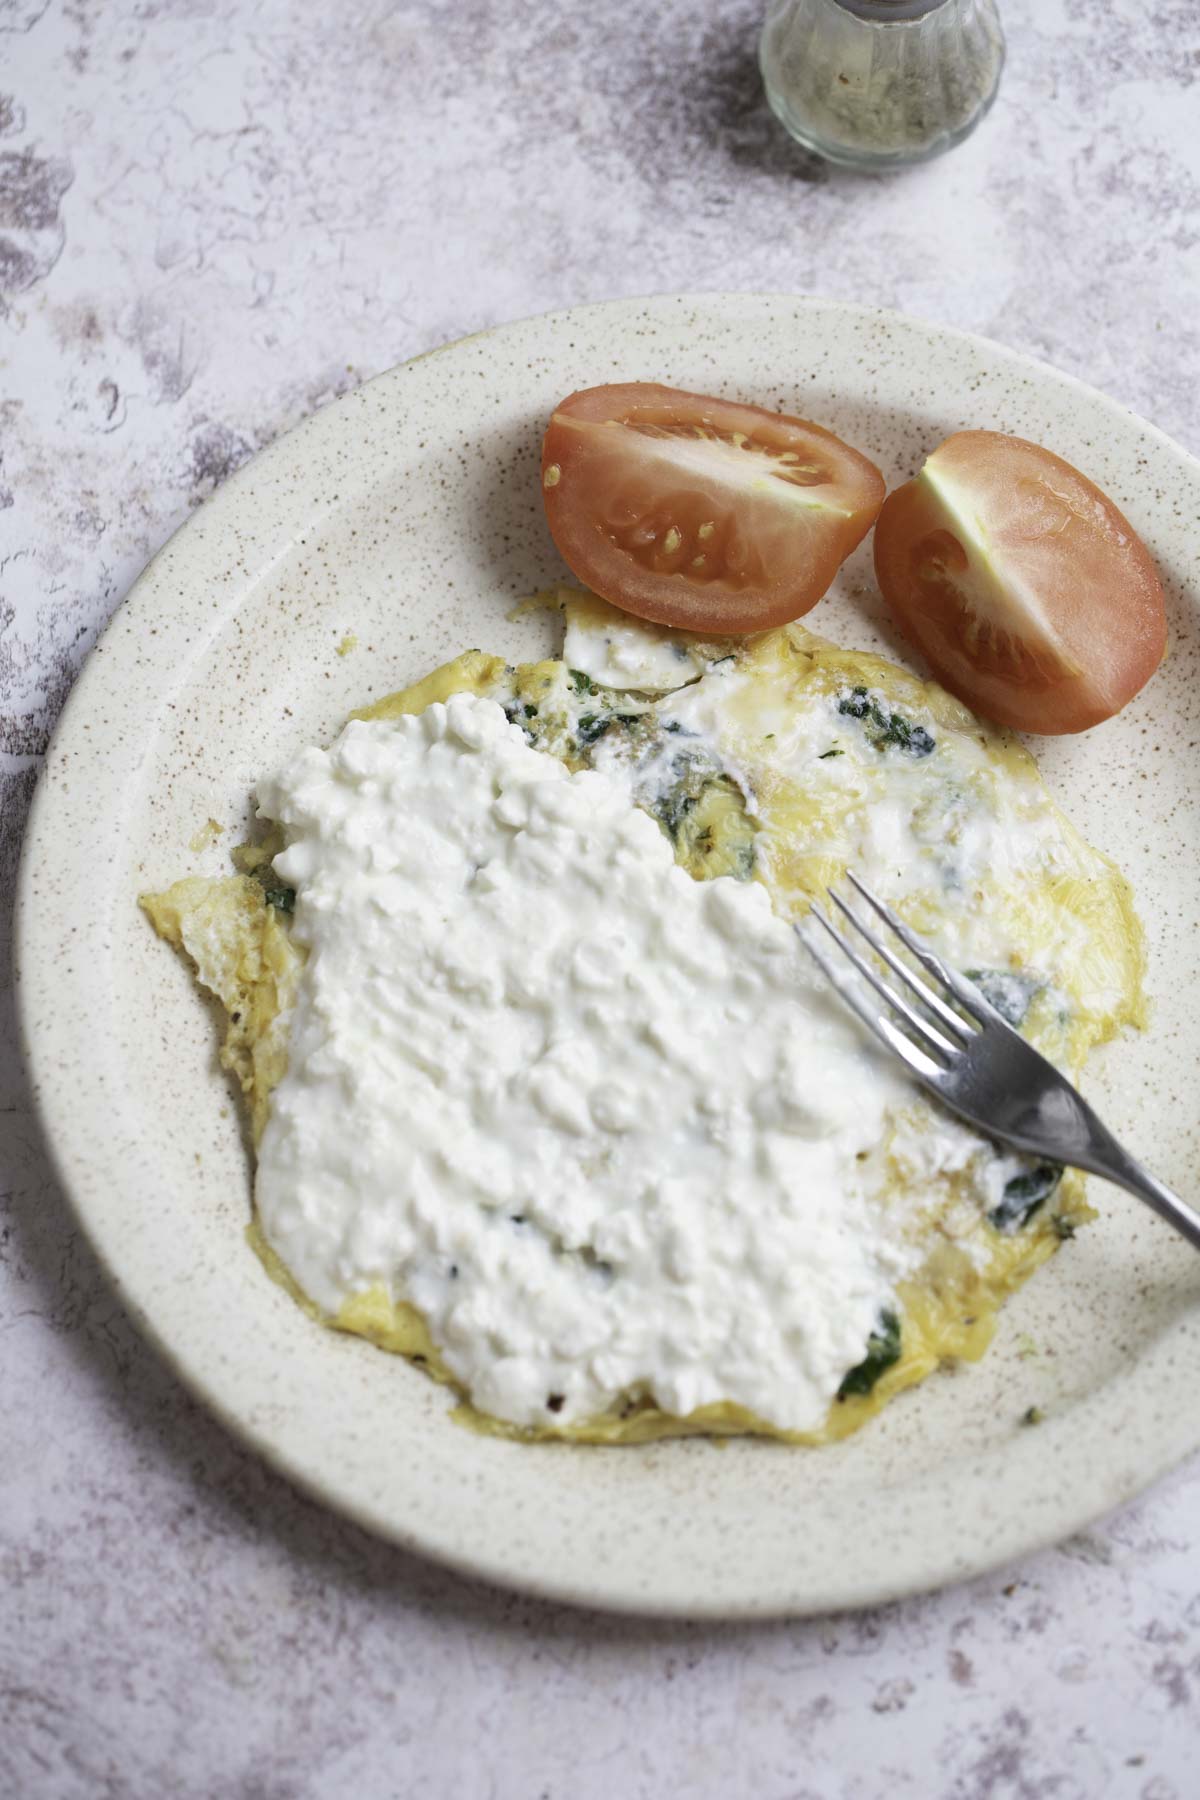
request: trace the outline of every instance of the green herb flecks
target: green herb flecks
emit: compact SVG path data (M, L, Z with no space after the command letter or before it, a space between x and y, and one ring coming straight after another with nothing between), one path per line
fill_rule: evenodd
M613 722L611 716L588 714L580 717L576 722L576 737L580 746L585 747L599 740L608 730Z
M643 724L643 717L639 714L614 712L605 714L590 713L582 716L576 721L575 731L578 744L582 748L596 742L612 729L619 727L631 731Z
M255 862L255 866L247 870L262 887L264 900L279 912L290 914L294 911L296 896L295 889L283 883L274 871L272 859L283 847L278 827L272 826L271 833L277 840L263 860Z
M1045 1416L1043 1410L1035 1405L1031 1405L1021 1416L1019 1423L1025 1427L1030 1427L1041 1423Z
M842 749L835 747L819 754L818 760L825 760L838 757L845 753Z
M1009 1235L1024 1226L1056 1189L1063 1175L1063 1168L1059 1164L1047 1161L1038 1164L1027 1172L1013 1177L1006 1183L1001 1201L988 1214L989 1221L997 1231Z
M576 669L568 669L567 674L576 694L580 696L594 696L598 691L597 684L584 672Z
M709 783L719 778L704 759L681 753L672 760L671 772L675 779L652 804L651 811L672 841L677 843L685 822L694 810L701 794Z
M883 1374L899 1361L901 1354L901 1327L898 1315L889 1308L881 1312L876 1330L869 1336L866 1357L847 1373L838 1390L838 1400L844 1400L849 1397L869 1394Z
M915 725L901 713L890 711L878 700L872 698L867 688L859 686L839 698L837 708L839 713L862 722L868 742L881 753L893 747L916 760L932 753L936 746L936 740L924 726Z
M728 873L743 881L752 877L755 865L755 823L746 810L745 799L737 783L702 750L680 750L670 761L671 780L649 803L647 807L675 846L677 859L700 879Z
M505 715L510 724L516 724L523 733L528 744L537 746L539 725L529 722L538 718L538 708L515 699L502 702Z

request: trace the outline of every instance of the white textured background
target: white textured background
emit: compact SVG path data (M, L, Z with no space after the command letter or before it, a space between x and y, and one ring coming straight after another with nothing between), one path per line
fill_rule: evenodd
M146 558L234 465L317 406L399 359L508 317L615 294L706 286L811 290L894 305L1032 350L1100 385L1200 450L1200 3L1187 0L1006 0L1011 61L996 113L946 162L901 178L848 178L807 163L764 114L752 55L761 0L440 0L0 0L0 765L5 896L45 739L84 654ZM1119 1517L1000 1578L856 1617L768 1628L693 1629L595 1619L485 1591L398 1554L301 1500L197 1410L133 1334L70 1222L45 1165L14 1054L5 957L0 1035L0 1796L292 1800L344 1795L519 1800L654 1800L676 1794L764 1800L1190 1800L1200 1789L1200 1465L1193 1464Z

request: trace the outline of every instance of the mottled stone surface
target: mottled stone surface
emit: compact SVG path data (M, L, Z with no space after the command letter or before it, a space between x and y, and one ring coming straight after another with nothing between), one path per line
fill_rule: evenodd
M1098 384L1200 449L1200 17L1192 0L1009 0L1010 65L995 115L952 159L902 178L852 178L807 163L764 114L754 66L755 3L582 4L524 9L487 0L321 5L302 0L0 0L0 760L5 908L25 809L48 733L87 649L147 556L232 467L306 413L393 361L511 316L619 293L718 286L812 290L894 305L1032 350ZM763 1799L1182 1800L1195 1793L1200 1707L1200 1466L1192 1464L1117 1518L1001 1577L858 1617L768 1628L696 1629L595 1619L482 1590L388 1549L298 1497L197 1409L134 1334L65 1213L31 1120L16 1061L5 973L0 1074L0 1793L24 1796L519 1796L522 1800L753 1794Z

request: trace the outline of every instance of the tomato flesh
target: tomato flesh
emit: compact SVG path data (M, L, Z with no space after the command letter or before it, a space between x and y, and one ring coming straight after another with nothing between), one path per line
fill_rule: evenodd
M806 613L827 589L841 564L867 533L884 498L883 478L867 459L820 426L758 408L646 383L628 383L580 390L555 409L542 446L542 491L552 537L574 574L602 597L636 616L713 635L765 629Z
M902 629L949 691L1001 725L1051 735L1081 731L1115 714L1145 684L1162 659L1167 639L1162 586L1148 551L1116 506L1080 471L1040 446L995 432L963 431L946 440L927 461L918 476L888 496L876 525L874 552L878 582Z

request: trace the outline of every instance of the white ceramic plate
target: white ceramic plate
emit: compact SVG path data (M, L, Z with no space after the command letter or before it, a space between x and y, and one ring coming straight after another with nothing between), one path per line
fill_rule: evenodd
M695 1616L798 1613L872 1602L981 1570L1064 1534L1139 1489L1200 1441L1200 1261L1133 1201L1093 1183L1103 1214L1011 1303L984 1364L936 1377L846 1444L814 1452L746 1440L721 1448L697 1440L621 1451L483 1440L449 1422L447 1395L399 1360L313 1325L264 1274L244 1243L251 1175L237 1106L215 1063L216 1028L181 961L152 936L135 896L188 872L219 872L245 820L254 779L308 742L332 737L349 708L404 683L469 644L525 656L549 643L547 622L506 620L513 601L562 573L544 525L536 475L541 427L557 399L576 386L635 376L745 398L827 423L900 479L952 428L985 425L1040 439L1086 469L1126 510L1157 556L1171 595L1173 655L1116 723L1042 748L1047 779L1092 840L1118 857L1135 882L1150 938L1154 1027L1098 1062L1093 1087L1106 1117L1172 1184L1196 1195L1200 840L1200 691L1194 590L1200 463L1098 393L1011 351L896 315L794 297L731 295L615 302L507 326L395 369L315 416L232 478L148 566L93 654L65 710L38 793L20 875L19 996L31 1071L61 1180L127 1307L184 1380L238 1433L309 1491L398 1542L499 1582L597 1606ZM897 653L861 551L808 622L842 642ZM210 815L226 828L220 847L188 849ZM1018 1420L1035 1403L1047 1419L1031 1430Z

